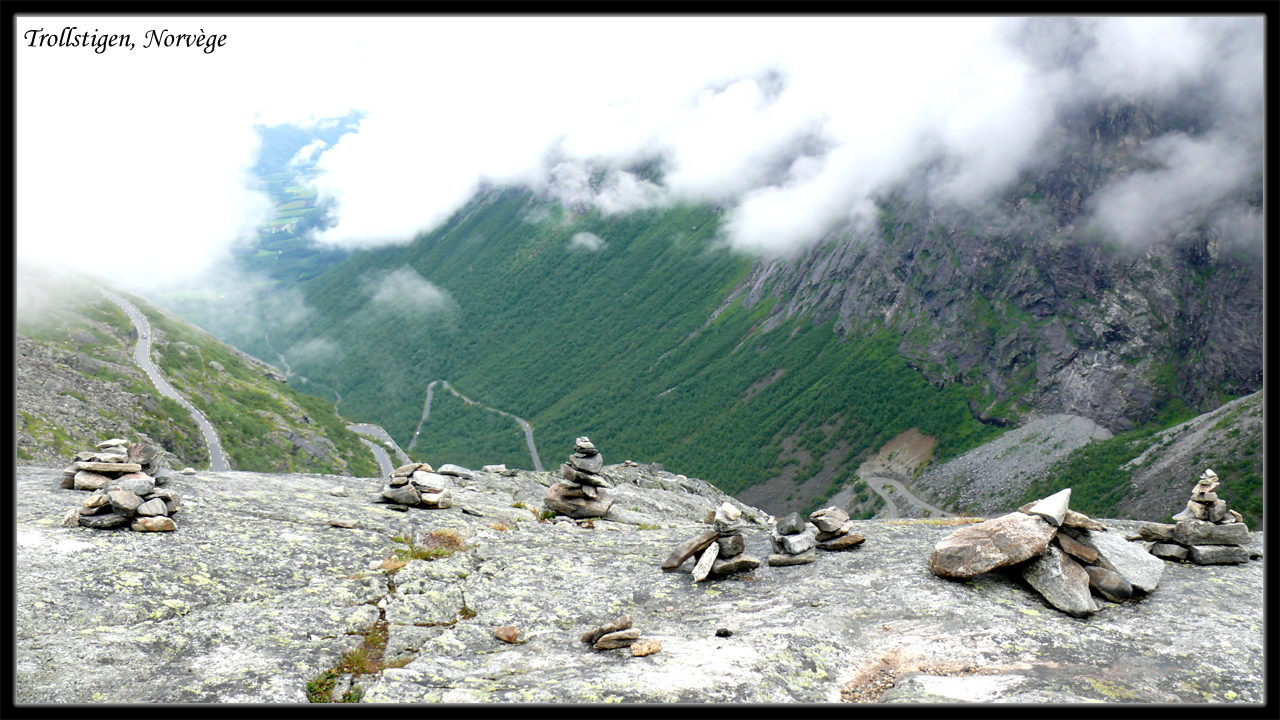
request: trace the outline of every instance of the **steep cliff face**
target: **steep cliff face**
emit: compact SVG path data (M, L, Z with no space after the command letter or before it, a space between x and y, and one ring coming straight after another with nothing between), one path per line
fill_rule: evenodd
M1219 393L1243 395L1262 387L1262 268L1260 250L1234 241L1226 226L1203 213L1190 213L1141 241L1123 247L1091 221L1100 191L1110 183L1155 167L1143 149L1153 138L1195 132L1195 119L1128 103L1091 108L1063 119L1046 150L1053 163L1025 174L1020 184L991 204L975 210L935 200L924 184L900 187L882 198L877 228L846 231L798 256L759 264L736 291L750 307L770 297L779 299L764 329L798 313L812 312L817 319L837 318L836 333L862 334L882 325L901 336L900 352L938 387L957 382L971 388L971 410L984 421L1008 425L1027 413L1066 413L1088 417L1114 431L1127 430L1183 403L1203 411L1220 405ZM1253 186L1223 201L1245 217L1260 218L1261 177Z

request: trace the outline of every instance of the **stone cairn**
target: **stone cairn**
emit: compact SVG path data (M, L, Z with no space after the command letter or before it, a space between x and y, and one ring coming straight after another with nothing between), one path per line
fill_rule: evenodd
M798 512L793 512L778 520L770 535L773 552L768 558L768 564L772 566L786 566L810 563L816 559L816 531L810 528Z
M1071 490L1067 489L1000 517L962 527L937 543L929 559L929 567L938 577L964 579L1002 568L1020 569L1022 577L1052 606L1072 616L1083 616L1098 610L1090 589L1108 601L1120 603L1137 593L1150 593L1156 588L1163 570L1162 562L1122 536L1107 532L1105 526L1067 507Z
M662 564L662 569L667 572L675 571L690 557L696 558L692 576L695 583L700 582L711 576L719 577L760 567L760 560L745 553L745 538L743 532L746 526L740 510L730 502L725 502L715 510L710 519L713 528L687 541L676 548Z
M452 506L449 476L473 480L475 475L465 468L449 464L442 465L438 471L433 471L428 463L410 463L393 470L382 490L371 498L374 503L390 503L393 509L408 511L409 506L433 509L446 509Z
M613 487L602 473L603 457L586 436L576 438L574 451L567 461L560 466L561 481L551 485L543 502L545 508L558 514L577 519L604 517L615 500L604 489Z
M865 541L864 537L852 531L854 524L845 511L839 508L832 506L815 511L810 515L809 519L816 527L818 531L815 537L817 549L829 551L842 551L856 546Z
M1139 535L1152 555L1167 560L1186 560L1198 565L1244 563L1250 559L1250 553L1246 546L1249 541L1249 531L1239 513L1226 507L1226 503L1215 492L1220 485L1219 479L1212 469L1206 469L1197 482L1185 509L1173 517L1175 524L1145 523L1139 527Z
M638 657L653 654L661 650L661 642L655 639L641 640L641 630L632 627L632 621L630 615L623 615L611 622L595 627L582 635L581 642L586 643L596 650L608 650L629 647L633 656Z
M172 474L163 464L160 449L152 445L115 438L97 444L97 451L84 451L75 455L73 462L65 471L59 488L91 492L84 506L70 511L63 519L63 526L107 529L128 526L131 530L141 532L160 532L177 530L171 516L178 512L182 497L175 491L163 488Z

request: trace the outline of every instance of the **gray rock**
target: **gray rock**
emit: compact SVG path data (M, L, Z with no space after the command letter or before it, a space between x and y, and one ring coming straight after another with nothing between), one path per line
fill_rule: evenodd
M420 495L411 483L398 487L389 487L383 490L382 494L389 502L406 506L415 506L420 504Z
M684 542L674 550L661 565L662 570L668 572L676 569L696 553L703 551L717 540L718 534L713 530L709 530Z
M463 504L459 506L461 511L466 514L478 517L483 517L484 513L468 505Z
M129 517L115 512L108 514L86 516L82 515L79 519L79 526L86 527L97 529L106 529L121 526L129 523Z
M1148 549L1151 554L1157 557L1168 560L1185 560L1188 556L1189 550L1184 546L1172 543L1162 543L1156 542Z
M593 648L597 650L604 650L628 647L638 640L641 634L639 629L632 628L607 634L600 638L597 642L593 644Z
M1192 563L1199 565L1237 564L1249 562L1250 554L1248 548L1236 545L1192 545L1189 550L1187 559Z
M713 564L719 555L719 543L713 542L703 551L701 556L694 568L692 574L693 583L700 582L706 578L710 572Z
M136 512L137 515L146 517L155 516L168 516L168 511L167 506L164 500L158 498L156 499L148 500L137 507Z
M1176 525L1172 536L1173 541L1186 546L1199 545L1236 545L1247 544L1249 537L1248 529L1245 525L1237 523L1216 525L1211 523L1193 520L1181 520Z
M846 522L831 532L818 532L815 538L819 543L828 542L849 534L855 525L852 520Z
M783 535L773 530L770 536L774 552L796 555L816 547L815 533L810 529L800 534L794 535Z
M420 469L424 469L429 472L431 471L430 466L424 463L410 463L401 466L392 471L391 477L410 477L416 471Z
M154 480L150 477L142 473L129 473L108 484L108 489L116 489L131 492L141 497L153 492L155 488Z
M126 517L132 517L138 508L144 502L134 493L126 491L117 490L108 492L107 496L114 511Z
M743 535L739 534L730 534L732 535L718 536L719 554L720 558L729 558L740 554L745 551L745 539Z
M1132 597L1133 592L1131 584L1123 577L1113 571L1097 566L1089 566L1084 569L1087 573L1089 585L1096 590L1106 599L1115 603L1120 603Z
M632 628L632 620L630 615L622 615L613 621L596 627L584 634L581 638L581 642L593 645L606 635L618 632Z
M84 470L75 473L73 480L73 489L83 491L90 491L103 489L112 479L100 473Z
M585 455L598 453L597 449L591 441L587 437L583 436L577 438L575 442L575 452L577 452Z
M120 438L111 438L111 439L97 443L96 448L100 450L104 450L108 448L128 446L129 442L128 440Z
M767 561L770 566L788 566L805 564L813 562L817 556L817 550L811 547L810 549L798 554L794 554L774 553L769 555Z
M599 495L598 491L593 485L584 484L577 486L577 492L583 497L590 499L598 499Z
M1142 539L1152 541L1168 541L1173 539L1173 534L1175 529L1175 525L1149 522L1146 522L1138 527L1138 533Z
M452 497L450 492L447 491L439 493L422 493L420 496L420 502L424 507L434 509L446 509L452 506Z
M714 562L710 574L713 576L722 576L734 573L741 572L757 568L761 565L759 559L745 553L734 557L726 559L719 559Z
M1071 488L1067 488L1037 502L1028 510L1028 514L1038 515L1055 527L1063 525L1065 518L1071 493Z
M938 576L952 578L967 578L986 573L998 568L1018 563L1040 555L1056 532L1056 528L1038 516L1015 512L997 518L959 528L936 545L929 559L929 568Z
M1139 546L1126 540L1122 536L1107 532L1082 530L1073 532L1075 537L1080 543L1093 549L1098 553L1098 565L1118 573L1132 584L1134 588L1146 594L1154 591L1159 582L1164 569L1164 563Z
M587 456L580 456L576 454L569 457L569 463L578 470L589 473L599 473L603 468L603 457L598 454Z
M856 546L864 542L865 538L861 535L857 533L850 532L825 541L818 542L816 546L818 549L826 551L842 551Z
M445 475L437 473L427 472L419 470L414 472L409 480L422 492L440 493L450 488L450 483Z
M850 519L848 513L841 509L836 507L828 507L816 511L811 514L809 519L817 528L820 534L825 533L830 533L839 531Z
M452 464L445 464L436 470L438 474L458 477L469 480L475 480L476 476L471 470Z
M1081 513L1068 509L1064 517L1062 525L1068 527L1101 531L1105 531L1106 527L1101 523Z
M505 464L498 464L494 465L486 465L481 467L481 471L489 473L502 474L508 470Z
M798 512L792 512L778 520L776 527L776 531L783 535L795 535L804 531L807 524Z
M1208 520L1215 523L1221 523L1227 515L1227 509L1225 501L1221 500L1215 500L1209 508L1208 515Z
M1084 616L1097 610L1089 590L1090 577L1081 566L1053 545L1048 545L1043 553L1028 564L1023 571L1023 578L1044 597L1050 605L1073 616Z
M612 486L604 476L599 474L583 472L567 463L560 465L560 473L561 477L575 483L599 487L608 488Z
M598 497L594 499L586 498L575 498L564 495L565 486L560 483L555 483L548 488L547 493L543 500L544 507L554 512L576 519L595 517L604 517L614 502L614 498L603 490L598 491Z
M402 487L410 482L410 478L407 476L400 476L392 475L389 479L388 485L391 487Z
M664 472L664 468L662 464L656 462L649 465L648 470L650 473L655 474Z

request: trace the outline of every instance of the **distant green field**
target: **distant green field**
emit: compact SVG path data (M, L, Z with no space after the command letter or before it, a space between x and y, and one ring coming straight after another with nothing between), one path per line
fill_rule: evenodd
M307 207L307 201L300 199L298 200L292 201L276 207L277 212L296 210Z

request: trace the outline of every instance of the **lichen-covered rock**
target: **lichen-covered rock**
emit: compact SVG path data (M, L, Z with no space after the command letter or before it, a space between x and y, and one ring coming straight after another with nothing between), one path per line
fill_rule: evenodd
M798 554L774 553L769 555L767 561L770 566L783 566L800 565L810 563L816 560L817 554L816 549L812 547Z
M575 519L603 517L607 514L614 501L612 495L603 490L597 490L597 498L577 498L566 493L574 488L561 483L556 483L549 487L543 501L543 505L549 510Z
M1097 611L1090 593L1090 577L1086 570L1052 544L1047 546L1042 554L1027 564L1023 571L1023 577L1052 606L1068 614L1080 617Z
M983 522L961 527L938 543L929 557L929 568L938 576L952 578L968 578L1021 562L1040 555L1056 532L1056 528L1039 517L1016 512Z
M158 517L139 517L135 519L130 528L136 532L167 532L176 530L176 525L173 520L167 517L162 516Z
M997 572L960 582L939 581L922 557L954 528L930 523L854 521L867 551L826 554L815 563L781 568L764 565L694 585L687 565L665 574L659 563L679 543L711 528L699 521L726 498L700 485L607 465L627 508L639 507L645 526L599 518L592 530L538 523L524 504L535 508L555 475L522 471L515 477L487 474L470 488L455 488L456 505L448 510L400 513L366 500L367 481L349 478L229 472L171 479L184 498L184 517L176 533L115 533L57 526L70 495L53 487L61 470L18 467L15 497L15 693L21 703L303 703L308 680L338 665L379 619L377 603L386 599L387 662L408 663L356 679L365 702L638 703L833 703L844 688L882 671L895 675L904 691L911 676L955 683L927 687L942 698L952 691L999 703L1071 697L1089 701L1263 703L1264 637L1263 562L1199 566L1169 563L1158 589L1137 603L1106 604L1084 621L1050 610L1019 577ZM661 640L662 651L646 660L627 651L591 652L578 641L584 630L627 613L646 639ZM442 528L457 532L465 548L439 560L411 560L397 571L367 568L406 546L391 537L425 537ZM744 529L747 556L767 557L772 520L762 513ZM507 646L494 638L494 627L519 626L519 643ZM328 525L333 516L359 520L361 531L341 531ZM462 503L484 511L484 518L461 513ZM346 486L349 497L330 495L333 485ZM1212 608L1212 632L1206 632L1204 608ZM719 627L733 628L732 637L716 637ZM502 517L509 530L491 528Z

